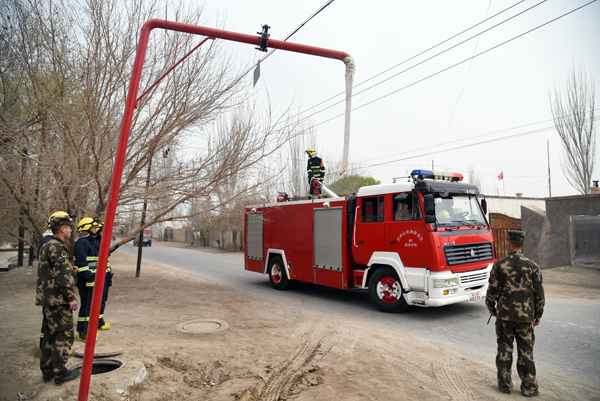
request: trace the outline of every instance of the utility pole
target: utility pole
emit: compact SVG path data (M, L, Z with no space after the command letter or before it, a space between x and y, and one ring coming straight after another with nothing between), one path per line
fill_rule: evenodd
M152 161L154 152L153 152L149 162L147 172L146 189L145 194L140 226L143 227L145 223L147 207L147 195L151 173ZM144 229L142 229L139 234L138 247L138 253L136 269L136 278L140 278L141 264L143 243Z
M549 144L549 140L547 140L547 145L548 163L548 177L549 193L549 197L551 197L551 180L550 167L550 163Z
M24 264L24 238L25 234L24 219L24 208L23 206L25 191L26 155L27 157L28 152L26 148L22 149L21 166L21 186L20 190L21 198L21 202L19 216L19 225L18 234L19 236L18 245L17 266L22 267Z

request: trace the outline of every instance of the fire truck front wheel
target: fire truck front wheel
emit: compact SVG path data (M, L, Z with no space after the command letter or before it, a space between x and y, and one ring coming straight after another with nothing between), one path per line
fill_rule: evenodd
M403 290L402 285L395 270L390 267L381 267L374 272L369 281L369 295L371 300L381 311L391 313L398 313L406 311L409 306L403 296Z
M270 259L269 267L268 268L270 281L273 287L278 290L285 290L289 289L291 285L291 281L288 279L282 259L280 256L275 256Z

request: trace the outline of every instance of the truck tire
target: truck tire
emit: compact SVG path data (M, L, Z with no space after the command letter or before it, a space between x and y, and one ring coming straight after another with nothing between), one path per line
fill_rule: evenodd
M402 285L395 270L390 267L381 267L374 272L370 279L368 289L370 298L380 311L391 313L400 313L406 311L409 306L403 296L403 290Z
M288 278L285 271L285 267L282 260L281 256L275 256L270 259L268 269L270 281L274 289L279 290L286 290L290 288L291 282Z

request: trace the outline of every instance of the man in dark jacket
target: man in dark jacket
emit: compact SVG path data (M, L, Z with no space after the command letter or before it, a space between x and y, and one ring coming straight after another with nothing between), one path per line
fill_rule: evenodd
M80 294L81 306L79 312L77 326L77 340L85 342L90 313L92 298L95 282L96 270L98 258L98 251L94 245L98 224L93 218L87 217L80 220L78 226L78 231L81 236L76 241L74 250L75 258L75 264L78 268L77 273L77 286ZM104 326L103 316L99 316L99 327Z
M533 327L539 325L544 310L545 300L541 270L536 263L523 256L522 251L525 233L521 231L508 231L508 256L495 262L489 280L489 286L486 298L486 304L491 315L496 317L496 329L498 348L496 359L498 385L501 392L509 394L512 386L511 375L511 370L513 355L513 344L516 339L518 351L517 369L521 382L521 392L523 396L530 397L539 395L533 351L535 337Z
M53 215L48 221L54 236L41 248L36 289L36 305L43 306L44 326L44 334L40 360L40 368L42 372L44 382L48 382L54 378L57 385L76 378L80 376L80 371L71 371L66 368L68 357L74 340L72 311L77 309L78 304L75 295L73 269L65 242L72 234L72 220L67 213L61 212Z
M309 191L310 195L314 195L316 191L314 190L318 187L318 183L315 181L322 182L325 175L325 168L323 160L317 156L317 151L313 148L309 148L306 152L309 157L307 167L308 178L308 182L310 187Z
M104 318L105 309L108 296L109 287L112 286L112 281L113 275L109 260L107 260L106 272L105 277L105 282L103 288L103 293L100 314L103 320ZM98 221L98 230L96 234L96 238L94 240L94 245L96 248L99 255L102 237L103 229L104 222ZM110 330L110 323L105 321L103 325L98 324L100 330Z

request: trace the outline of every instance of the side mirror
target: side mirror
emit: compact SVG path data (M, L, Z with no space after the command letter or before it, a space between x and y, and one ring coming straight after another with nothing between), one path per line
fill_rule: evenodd
M430 215L426 215L425 218L425 223L428 224L432 224L436 222L436 220L435 216Z
M486 214L487 216L487 201L484 199L481 200L481 205L485 216Z
M432 194L426 194L423 196L424 202L424 214L427 216L435 216L435 210L434 195Z

